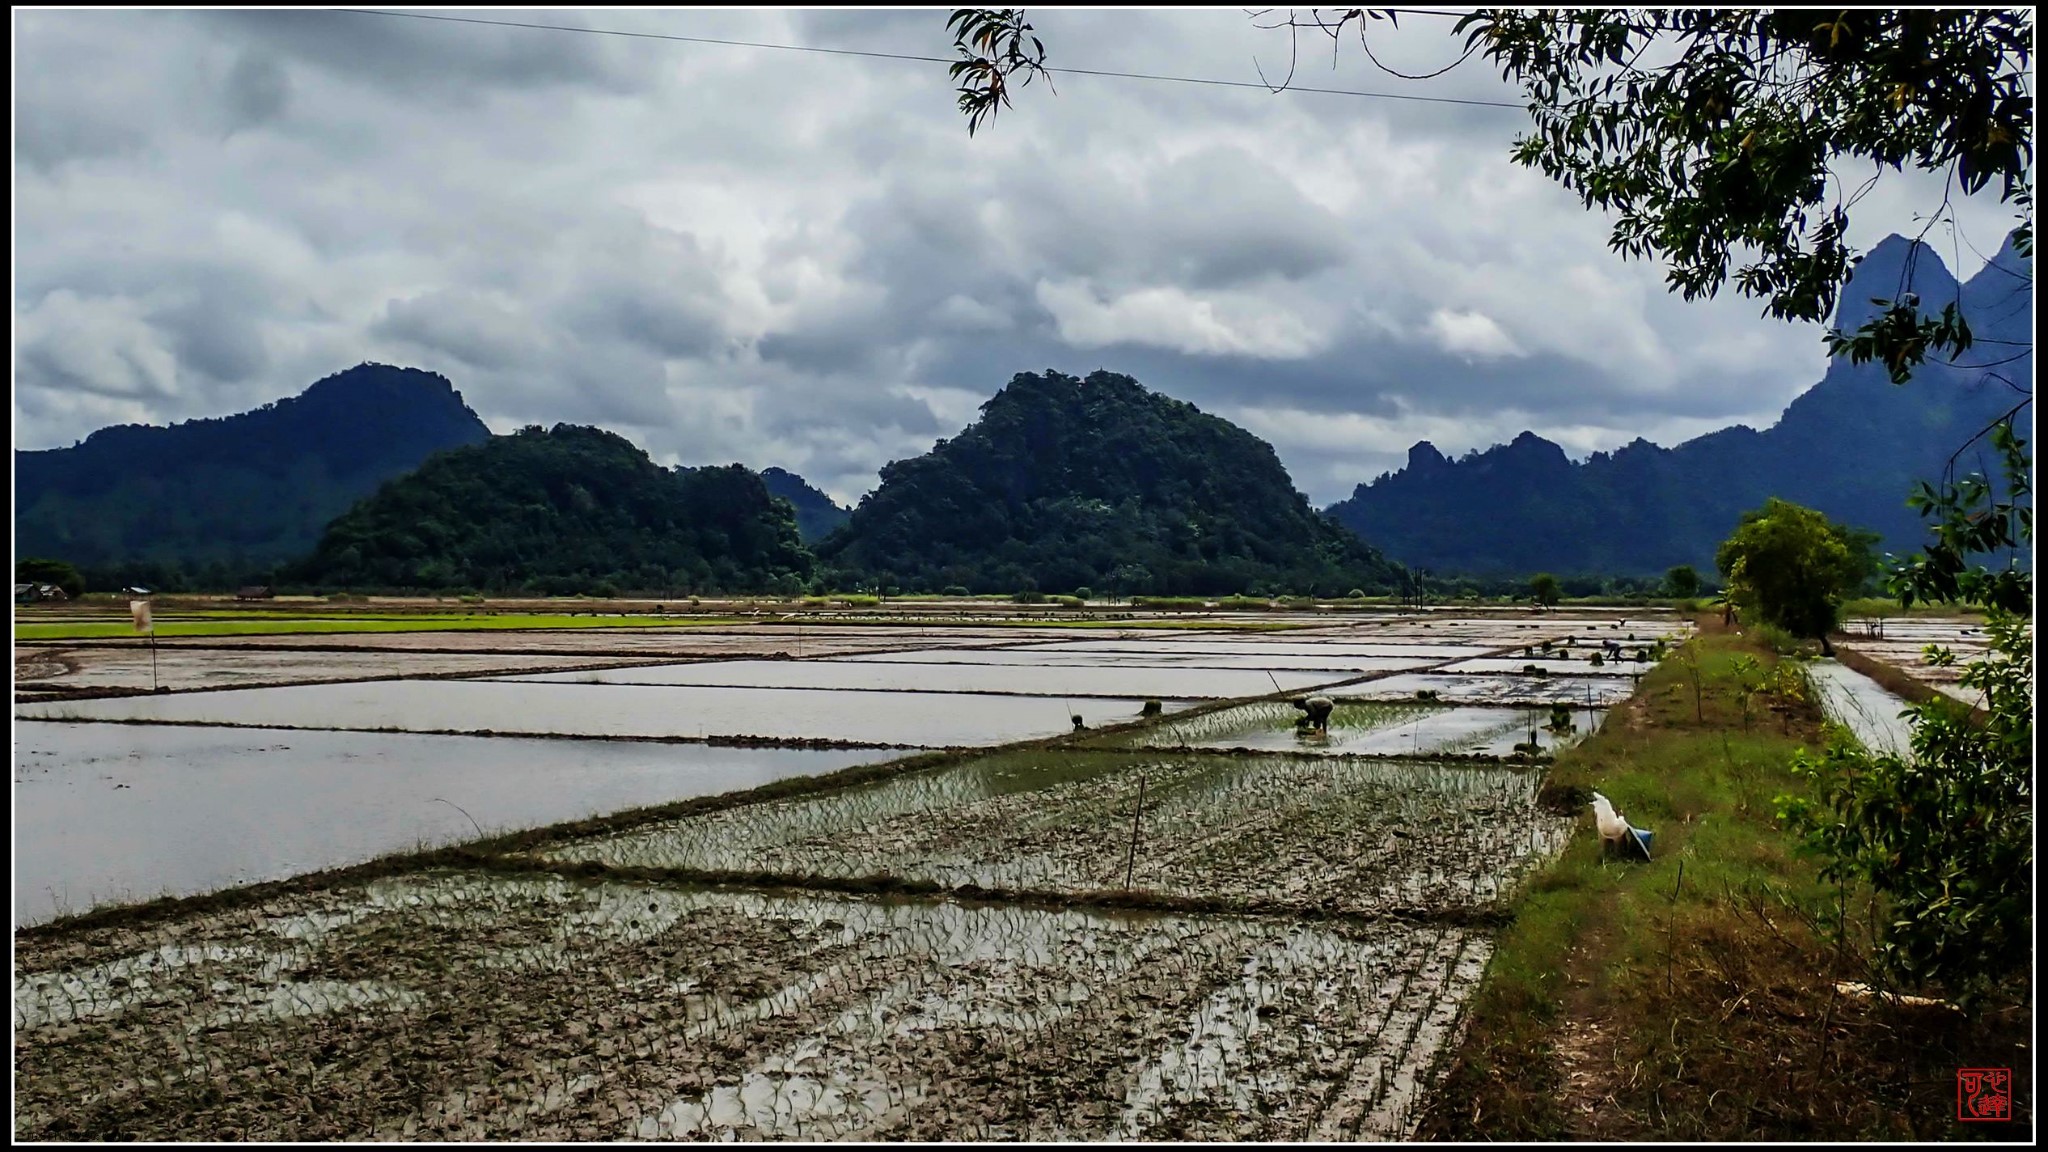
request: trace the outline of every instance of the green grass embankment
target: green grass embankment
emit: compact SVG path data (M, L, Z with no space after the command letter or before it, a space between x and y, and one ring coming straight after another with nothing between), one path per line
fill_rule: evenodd
M1526 886L1470 1010L1468 1030L1425 1114L1423 1138L1462 1140L1793 1140L2026 1138L2030 1012L2025 988L1969 1018L1944 1005L1908 1005L1840 992L1838 982L1878 983L1867 964L1873 918L1883 915L1868 893L1825 884L1775 820L1774 797L1804 790L1787 766L1795 749L1820 745L1823 721L1812 700L1756 695L1744 720L1736 661L1746 654L1768 669L1776 659L1768 648L1702 617L1704 633L1647 675L1632 701L1613 710L1603 730L1558 758L1545 789L1546 800L1577 813L1581 826L1563 855ZM2014 1067L2021 1125L1956 1122L1956 1068ZM1604 859L1588 806L1596 788L1633 824L1655 832L1655 861L1647 863Z

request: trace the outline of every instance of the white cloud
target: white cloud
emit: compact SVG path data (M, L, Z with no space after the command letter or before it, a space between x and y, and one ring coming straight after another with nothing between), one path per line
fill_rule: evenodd
M1249 295L1230 294L1204 298L1175 287L1145 287L1108 300L1099 296L1093 285L1084 280L1057 282L1040 280L1035 291L1038 302L1054 317L1061 338L1076 348L1092 349L1121 344L1141 344L1199 356L1232 354L1271 359L1300 359L1319 351L1324 342L1302 317L1280 303Z
M1491 318L1477 311L1454 311L1440 308L1431 313L1426 331L1441 349L1461 357L1486 359L1526 355L1516 342Z

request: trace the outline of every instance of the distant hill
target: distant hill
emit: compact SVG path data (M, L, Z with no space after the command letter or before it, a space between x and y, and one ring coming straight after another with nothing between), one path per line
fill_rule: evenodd
M332 523L308 557L285 573L289 581L328 587L492 590L548 593L797 591L812 566L787 503L772 498L759 476L739 465L669 471L623 437L600 429L562 424L546 430L538 426L432 456L414 473L388 482Z
M1857 268L1837 309L1839 326L1851 331L1874 313L1871 297L1895 297L1902 279L1934 310L1957 297L1979 343L1961 357L1963 367L1931 361L1905 386L1893 386L1880 366L1833 362L1820 382L1793 401L1769 430L1732 426L1667 449L1642 440L1574 464L1558 446L1526 431L1511 443L1451 461L1426 441L1412 446L1406 467L1357 487L1352 497L1329 508L1330 514L1398 560L1439 574L1510 575L1542 571L1650 576L1682 562L1710 573L1715 549L1744 512L1774 495L1819 509L1838 521L1879 533L1884 551L1910 552L1926 541L1924 522L1904 503L1916 480L1937 478L1952 454L2022 397L1991 373L2030 387L2031 347L2031 268L2009 243L1967 284L1959 286L1933 250L1895 236L1880 243ZM1978 470L1973 457L1964 456L1958 472Z
M980 593L1019 590L1218 594L1257 588L1328 594L1389 587L1400 578L1399 568L1321 515L1297 491L1270 445L1236 426L1117 374L1099 371L1083 379L1051 372L1019 375L981 407L981 419L921 457L889 463L842 531L820 545L821 561L860 578L922 591L958 585Z
M100 429L72 448L16 452L16 554L59 557L86 569L149 564L192 571L210 564L238 575L264 568L309 550L326 524L386 480L411 470L435 451L483 442L491 433L446 378L428 371L367 363L318 381L301 394L237 415L165 426L123 425Z
M808 484L802 477L777 467L770 467L759 473L770 493L789 502L793 507L800 536L808 546L819 541L850 519L851 511L838 505L826 494Z

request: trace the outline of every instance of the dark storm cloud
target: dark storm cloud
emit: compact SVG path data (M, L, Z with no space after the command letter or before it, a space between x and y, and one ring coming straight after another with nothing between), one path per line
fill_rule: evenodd
M1658 266L1620 262L1605 246L1609 222L1506 157L1521 111L1074 76L1031 88L974 139L966 134L943 66L314 11L16 13L16 446L67 444L109 421L182 419L247 409L367 358L443 371L494 429L572 421L616 427L665 462L780 464L851 502L886 461L916 454L973 419L980 402L1020 371L1121 371L1265 435L1318 502L1399 463L1416 438L1456 455L1534 429L1580 453L1645 436L1667 443L1737 420L1764 425L1821 371L1817 329L1765 321L1739 296L1688 305L1667 295ZM1250 80L1285 73L1288 34L1255 29L1239 12L1033 11L1055 65ZM943 12L659 11L460 13L470 17L951 57ZM1295 65L1299 85L1521 101L1478 61L1420 86L1393 79L1308 32ZM1438 68L1460 50L1445 21L1372 31L1381 59L1408 72ZM1864 247L1940 198L1912 177L1883 184L1856 219ZM1995 249L1999 213L1964 205L1978 248Z

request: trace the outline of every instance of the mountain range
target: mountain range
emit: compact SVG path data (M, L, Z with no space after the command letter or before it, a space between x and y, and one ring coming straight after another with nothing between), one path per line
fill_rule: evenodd
M226 570L230 581L310 551L324 526L386 481L411 471L436 451L484 442L491 432L446 378L429 371L367 363L319 380L301 393L237 415L159 426L123 425L102 428L72 447L15 452L15 540L17 556L58 556L86 569L151 564L169 568Z
M880 484L851 511L783 468L661 468L630 442L598 429L561 425L495 438L445 377L415 369L364 363L252 412L161 427L126 425L100 429L72 448L16 452L16 553L72 561L101 587L149 570L167 585L226 586L275 574L333 586L764 589L807 579L931 590L1186 593L1382 590L1405 582L1404 563L1437 575L1518 576L1533 572L1649 576L1681 562L1710 571L1715 548L1746 511L1773 495L1814 507L1901 552L1919 546L1923 526L1904 500L1916 480L1938 477L1954 452L2031 393L2031 266L2009 243L1966 284L1958 284L1932 250L1893 236L1869 253L1844 291L1837 325L1852 330L1904 285L1930 306L1959 301L1978 342L1955 363L1929 362L1906 386L1891 385L1881 367L1837 361L1768 428L1728 427L1668 449L1640 440L1577 462L1534 433L1452 461L1426 441L1412 447L1407 462L1320 514L1295 487L1271 446L1243 429L1112 372L1017 374L959 435L881 469Z
M1839 522L1878 533L1885 551L1910 552L1925 542L1923 523L1905 502L1916 480L1934 479L1975 435L2030 395L2032 337L2031 265L2009 241L1967 284L1958 284L1932 248L1894 236L1878 244L1857 267L1838 305L1837 326L1851 332L1875 313L1872 297L1893 298L1903 287L1918 294L1926 310L1957 300L1977 342L1954 363L1932 358L1906 385L1893 385L1880 365L1832 361L1821 381L1796 398L1769 429L1731 426L1666 449L1642 439L1574 463L1558 445L1526 431L1510 443L1450 460L1426 440L1411 447L1406 467L1358 486L1351 497L1328 508L1332 516L1400 561L1436 574L1511 575L1541 571L1649 576L1681 563L1711 572L1715 549L1747 511L1776 496L1820 510ZM1964 451L1957 472L1995 471L1995 463Z

